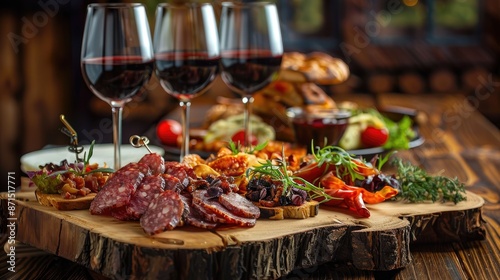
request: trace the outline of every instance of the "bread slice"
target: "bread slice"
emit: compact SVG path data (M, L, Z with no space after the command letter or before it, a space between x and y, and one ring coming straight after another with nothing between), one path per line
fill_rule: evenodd
M289 206L272 207L268 207L262 206L256 203L259 208L261 213L260 218L264 218L276 220L287 219L305 219L311 217L313 217L317 215L319 211L319 202L312 200L311 201L307 201L303 204L299 206L295 206L287 205Z
M95 193L91 193L86 196L73 199L66 199L62 197L58 194L47 194L43 193L37 189L35 192L36 197L38 202L42 205L56 208L56 209L65 211L68 210L76 210L89 209L90 205L96 194Z

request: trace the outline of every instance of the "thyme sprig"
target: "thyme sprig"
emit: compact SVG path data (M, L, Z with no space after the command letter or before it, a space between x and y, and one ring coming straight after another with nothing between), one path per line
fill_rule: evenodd
M337 199L327 194L323 188L317 187L313 184L302 178L290 175L289 171L287 169L287 165L286 160L279 159L272 160L267 160L258 166L248 168L246 172L246 177L250 179L257 176L269 176L273 180L281 182L283 186L282 196L285 196L293 188L301 189L307 192L311 199L322 198L320 202L325 202L333 199ZM284 159L284 151L282 151L282 158Z
M453 202L456 204L461 201L466 200L465 189L465 185L456 178L451 178L440 175L431 175L419 167L405 162L399 158L393 160L392 164L397 167L397 178L400 183L400 191L397 197L403 200L411 202L417 202L430 201L434 202L438 201L445 202Z

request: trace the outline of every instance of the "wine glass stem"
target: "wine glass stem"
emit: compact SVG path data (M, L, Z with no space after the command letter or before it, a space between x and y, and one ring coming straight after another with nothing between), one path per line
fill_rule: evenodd
M251 132L250 119L252 112L252 106L253 100L254 100L252 96L246 96L242 98L242 101L244 105L244 129L245 133L244 144L245 147L250 147L251 145L250 138L251 140Z
M113 133L114 153L114 169L117 170L121 167L121 158L120 147L122 136L122 118L123 106L112 106Z
M180 161L182 161L184 157L188 154L189 154L189 144L190 140L189 133L189 115L190 107L191 103L188 101L182 101L181 100L180 105L182 112L181 118L182 126L182 143L181 148Z

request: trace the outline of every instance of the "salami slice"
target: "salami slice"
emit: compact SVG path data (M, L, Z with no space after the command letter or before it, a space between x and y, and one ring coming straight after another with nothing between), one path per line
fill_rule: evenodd
M152 175L144 178L132 196L130 201L126 208L126 212L129 220L139 220L144 213L147 209L152 200L160 193L164 191L165 181L161 176L157 175L157 176Z
M163 157L156 153L151 153L143 156L139 161L139 163L141 163L145 164L150 168L153 175L162 174L165 172L165 166L164 164L165 162Z
M90 206L90 210L91 214L98 215L104 214L105 215L109 215L113 209L116 209L127 205L130 201L131 197L144 177L143 173L136 169L130 169L128 170L122 170L119 174L115 174L112 178L108 180L101 190L97 193Z
M221 194L218 199L219 202L235 215L248 218L252 218L257 219L260 215L260 209L251 202L242 196L233 192L225 194Z
M185 187L178 178L170 174L164 174L160 175L162 176L165 182L165 190L172 190L177 192L180 193Z
M218 223L212 222L205 220L203 216L196 209L192 208L189 213L189 214L186 218L186 222L191 225L199 228L210 229L217 227Z
M215 198L211 199L206 196L206 190L197 190L192 193L193 197L193 203L198 204L204 208L211 211L218 216L223 218L227 224L231 224L246 227L251 227L255 225L257 219L251 218L247 218L241 217L236 215L231 212L221 204Z
M137 170L144 174L144 176L147 176L152 174L152 172L148 165L147 165L143 163L136 162L132 162L124 166L112 174L114 175L118 175L124 172L126 172L132 170Z
M192 203L191 205L191 209L192 209L198 213L205 221L215 223L226 223L225 219L217 215L210 210L205 208L201 205L197 203Z
M181 199L179 194L176 191L166 190L161 193L155 198L153 200L146 211L140 219L140 225L147 234L152 235L160 233L164 231L173 229L181 222L182 214L184 210L184 204Z
M178 162L174 162L168 161L170 162L165 162L165 173L173 176L178 178L181 182L187 186L186 182L189 182L188 178L193 178L193 179L197 178L192 168L184 164Z
M122 221L130 220L130 216L127 212L126 206L124 206L114 209L112 209L110 215L115 218Z

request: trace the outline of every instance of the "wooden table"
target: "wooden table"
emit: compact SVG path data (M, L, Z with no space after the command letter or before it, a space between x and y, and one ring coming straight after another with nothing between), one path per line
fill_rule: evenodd
M422 243L418 242L411 244L412 262L404 268L392 271L379 272L358 270L348 263L332 263L294 271L284 278L330 279L335 278L366 279L500 279L500 241L499 237L500 225L499 197L500 179L500 131L473 108L463 96L406 95L384 94L375 97L366 95L352 95L340 97L335 100L344 99L357 102L363 106L386 105L409 107L418 109L421 113L419 117L421 132L427 141L421 146L409 151L401 151L400 155L421 166L431 173L441 172L450 177L456 176L468 186L468 190L482 196L485 200L482 217L485 223L486 239L460 242ZM16 259L16 274L12 274L4 269L0 270L0 278L13 277L20 279L29 274L30 278L71 279L99 279L104 277L62 258L34 250L28 250L36 255L34 256ZM6 254L0 254L0 267L4 267L7 259Z

